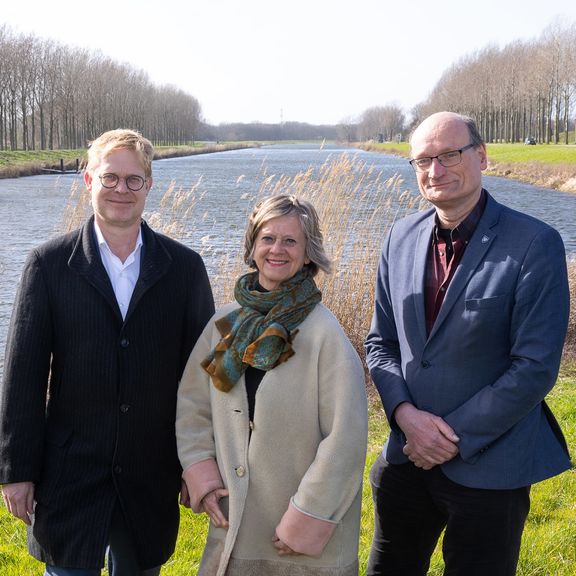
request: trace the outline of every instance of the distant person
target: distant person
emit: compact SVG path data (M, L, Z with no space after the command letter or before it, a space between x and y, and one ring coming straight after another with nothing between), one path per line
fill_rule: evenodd
M153 145L138 133L130 130L114 130L103 134L90 145L84 180L91 197L94 215L78 230L41 245L28 256L16 298L8 339L0 401L0 481L7 510L27 524L29 553L46 564L45 576L99 576L109 546L109 569L112 576L156 575L174 550L179 524L178 496L182 486L175 434L177 387L188 356L214 309L212 294L203 261L196 252L150 229L141 217L152 182Z
M178 393L177 428L178 449L193 511L207 513L212 522L198 575L241 576L248 575L357 576L362 481L367 437L367 407L364 372L360 359L333 314L320 303L321 295L313 278L319 270L330 272L316 212L310 203L288 195L276 195L257 205L249 218L244 245L244 259L255 271L239 277L235 287L235 302L224 307L211 320L190 356Z
M378 270L374 317L366 343L368 365L391 426L389 439L371 472L375 509L375 534L366 575L426 576L431 555L444 528L443 550L446 576L513 576L516 572L522 534L530 503L530 485L570 468L566 442L544 398L556 382L569 315L569 297L564 246L558 232L542 222L499 204L482 186L481 171L487 167L486 148L472 119L444 111L426 118L415 130L410 140L412 160L421 193L435 208L409 216L393 225L386 238Z

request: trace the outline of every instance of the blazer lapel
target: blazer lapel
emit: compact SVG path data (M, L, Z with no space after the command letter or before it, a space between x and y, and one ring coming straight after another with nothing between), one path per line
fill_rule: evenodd
M471 239L450 284L430 335L430 338L434 336L460 297L477 267L483 262L486 254L497 236L495 228L500 214L500 206L489 194L485 210Z
M82 227L75 246L68 261L69 268L85 278L104 298L113 309L118 316L122 318L110 280L102 262L97 244L93 227L93 215Z
M426 327L425 292L425 279L427 264L427 256L430 245L432 231L434 226L436 212L432 211L430 217L423 221L419 226L415 249L415 256L413 264L412 289L412 293L416 295L414 302L417 323L423 343L427 340Z
M140 274L131 299L125 320L127 321L146 292L148 290L166 274L172 262L172 258L159 240L157 236L143 220L142 225L143 249L141 260Z

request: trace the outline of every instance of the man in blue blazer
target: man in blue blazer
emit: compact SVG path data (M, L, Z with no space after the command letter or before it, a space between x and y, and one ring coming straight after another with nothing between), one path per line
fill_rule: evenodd
M8 510L28 525L28 543L31 554L46 564L45 576L99 576L109 546L109 573L114 576L156 576L175 548L179 519L178 494L187 500L176 449L175 416L178 382L193 346L214 311L212 293L202 258L195 251L149 228L141 218L152 181L153 145L136 131L120 129L104 133L90 145L84 180L91 197L94 214L80 229L54 239L32 251L27 260L16 299L7 344L3 382L0 391L0 481Z
M391 426L391 434L371 473L375 510L375 532L367 575L425 576L436 544L445 527L443 549L446 571L451 576L512 576L516 571L523 528L529 509L530 485L570 468L567 446L557 423L544 400L557 378L569 313L569 296L564 246L558 233L545 223L501 205L482 187L481 171L487 167L486 147L472 119L443 111L427 118L416 128L411 139L412 160L421 193L435 208L411 215L393 225L386 238L378 270L373 321L366 342L367 362Z

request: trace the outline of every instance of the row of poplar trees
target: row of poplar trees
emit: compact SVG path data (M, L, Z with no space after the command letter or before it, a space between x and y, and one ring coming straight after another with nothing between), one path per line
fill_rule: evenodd
M56 42L31 35L16 34L5 24L0 29L0 150L68 149L83 148L93 139L106 130L121 127L130 127L141 131L156 144L186 144L194 141L201 122L201 108L196 98L173 86L157 86L152 83L145 72L114 61L98 52L64 46Z
M53 149L85 147L88 141L108 129L127 125L140 130L156 144L181 144L194 142L202 126L200 105L194 97L173 86L155 86L144 72L114 61L100 53L69 47L30 35L18 35L4 25L0 30L0 149ZM443 75L426 99L411 111L412 125L435 111L452 110L475 118L486 142L517 142L529 137L541 142L568 144L574 129L574 109L576 105L576 25L557 21L546 29L537 40L514 42L502 48L490 45L457 61ZM409 131L403 110L397 104L367 109L359 120L350 124L351 133L347 139L401 139Z
M421 119L433 112L444 110L452 110L474 117L486 142L518 142L530 137L545 143L573 143L574 133L574 111L576 104L576 24L561 23L557 21L545 29L539 39L532 41L516 41L502 48L490 46L463 58L447 70L432 91L428 99L414 110L415 119Z

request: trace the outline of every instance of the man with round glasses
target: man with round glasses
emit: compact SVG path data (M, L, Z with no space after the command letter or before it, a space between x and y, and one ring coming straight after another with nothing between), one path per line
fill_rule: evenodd
M155 576L174 551L179 523L179 492L184 502L188 499L181 477L175 438L175 414L178 384L190 352L215 308L204 262L196 252L149 228L141 218L152 183L153 146L136 131L120 129L104 133L90 145L84 180L91 197L94 215L78 230L48 242L32 251L25 265L12 316L5 357L4 376L0 396L0 481L7 509L28 525L28 546L32 555L46 564L45 576L100 576L107 549L110 576Z
M370 474L375 507L375 532L366 576L426 576L431 555L443 530L444 573L454 576L513 576L516 572L523 528L529 510L531 485L569 469L570 461L564 437L544 398L556 382L569 315L569 296L564 246L558 233L547 224L499 204L482 186L482 170L487 167L486 148L472 118L444 111L425 118L411 136L412 160L421 194L434 206L430 211L416 213L394 224L388 232L379 265L372 325L366 341L367 363L390 423L391 433Z

